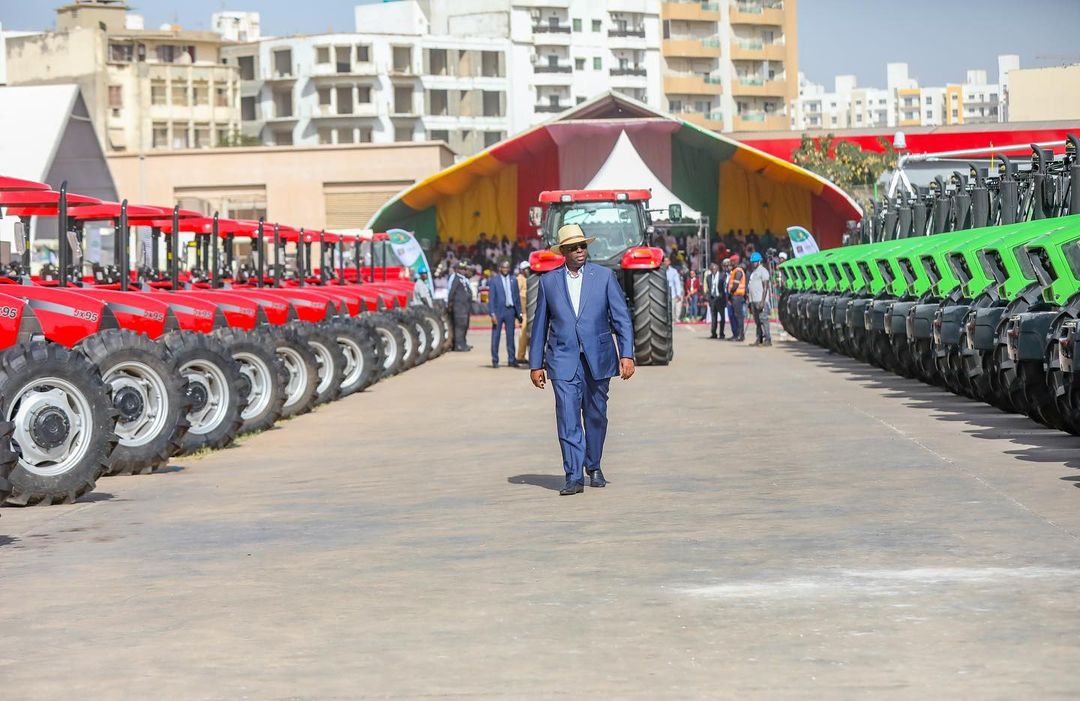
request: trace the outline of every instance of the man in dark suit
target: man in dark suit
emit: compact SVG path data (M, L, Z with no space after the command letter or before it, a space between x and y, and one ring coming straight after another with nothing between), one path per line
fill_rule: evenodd
M705 276L705 292L711 314L711 329L710 338L725 339L725 310L727 303L727 285L728 281L727 273L714 261L710 266L710 270ZM717 334L719 325L719 337Z
M542 390L550 375L555 396L557 429L561 448L566 482L559 495L572 495L584 492L584 473L589 474L591 487L604 487L607 483L600 466L607 427L607 407L609 380L617 374L627 381L635 372L633 329L623 290L611 270L595 264L586 264L588 244L595 238L586 238L579 224L569 224L559 228L557 245L551 248L566 257L565 265L543 275L540 279L530 345L531 382ZM617 338L617 351L613 335Z
M517 367L514 337L515 333L515 322L522 319L521 311L522 307L517 280L511 276L510 261L503 259L499 265L498 274L489 279L488 294L488 310L493 325L491 343L492 367L497 369L499 343L501 332L505 329L508 366Z
M458 267L458 271L450 275L448 282L448 295L447 302L453 326L453 350L461 352L472 350L466 342L466 334L469 326L470 310L473 298L470 284L466 275L469 269L468 263L461 262Z

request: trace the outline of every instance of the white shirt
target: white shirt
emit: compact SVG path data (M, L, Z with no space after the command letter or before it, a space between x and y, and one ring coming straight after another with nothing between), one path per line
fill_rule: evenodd
M580 302L582 281L585 266L583 265L576 275L571 274L569 268L566 268L566 282L574 313L578 317Z
M678 297L683 295L683 289L681 277L678 271L673 266L669 266L666 272L666 277L670 292L673 297Z
M767 294L770 277L768 269L763 265L758 265L750 275L747 289L749 301L753 303L760 303L764 301Z
M510 275L501 275L504 291L505 307L513 307L513 301L511 296Z

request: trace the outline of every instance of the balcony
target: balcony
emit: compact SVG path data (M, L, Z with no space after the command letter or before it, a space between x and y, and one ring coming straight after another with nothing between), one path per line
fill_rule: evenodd
M610 75L614 77L629 76L645 76L648 74L644 66L627 66L625 67L611 68L609 71Z
M295 70L291 68L286 72L274 71L269 73L262 79L266 82L281 84L293 83L297 80L297 76Z
M765 43L759 39L747 39L733 38L731 45L731 59L736 60L750 60L759 61L763 60L778 61L786 61L787 45L782 42Z
M555 25L547 24L536 24L538 25L533 25L532 30L534 34L571 34L571 26L560 24Z
M715 23L722 21L719 4L715 2L709 3L678 1L662 2L661 9L661 19L666 20L673 20L705 22Z
M682 95L722 95L722 87L720 78L704 74L682 73L667 73L664 77L664 92L669 95L677 94Z
M712 112L685 112L675 113L675 117L689 123L708 129L715 131L722 131L724 128L722 112L716 111Z
M544 63L539 63L534 66L534 72L539 74L554 73L572 73L572 66L568 63L558 63L554 64Z
M721 56L720 39L715 37L702 38L668 39L663 40L663 55L673 57L698 58L713 58Z
M569 108L570 104L554 104L556 105L542 103L533 106L536 113L559 113Z
M629 37L644 38L645 36L645 31L644 27L632 28L628 27L621 29L612 29L608 31L608 36L615 38Z
M788 85L785 80L766 80L759 78L744 77L733 80L732 85L732 94L738 96L782 97L787 95Z
M345 120L361 118L373 118L378 116L377 109L373 103L365 103L354 106L351 112L342 113L332 106L324 105L316 106L313 110L311 115L313 119L332 119Z
M314 66L311 77L316 80L330 78L369 77L377 74L374 62L364 62L362 63L356 63L349 66L343 64L339 66L332 64L318 64Z
M730 21L731 25L784 26L785 22L785 15L782 5L778 7L770 6L776 3L763 4L740 3L733 4L730 11Z
M735 131L784 131L790 129L790 118L783 114L747 111L736 115L733 126Z

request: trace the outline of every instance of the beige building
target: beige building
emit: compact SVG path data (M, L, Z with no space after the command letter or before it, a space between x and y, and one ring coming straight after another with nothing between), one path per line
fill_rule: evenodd
M300 146L289 148L257 147L153 152L146 154L110 154L108 161L119 193L133 202L161 205L177 202L188 208L235 218L257 218L264 215L269 221L315 229L361 228L380 206L403 189L453 164L454 154L445 144L430 142Z
M1080 120L1080 63L1067 66L1013 70L1009 75L1008 102L1008 121L1013 122L1051 120Z
M790 128L788 105L798 94L796 0L722 0L715 2L668 0L660 5L663 30L664 88L666 107L680 118L715 130L732 131L758 131Z
M138 29L125 4L114 0L80 0L57 9L57 31L9 38L6 43L8 83L12 85L71 83L79 84L103 148L109 153L138 152L162 149L207 148L227 143L240 128L239 77L235 66L220 65L221 36L212 32L183 31L178 28L155 30Z

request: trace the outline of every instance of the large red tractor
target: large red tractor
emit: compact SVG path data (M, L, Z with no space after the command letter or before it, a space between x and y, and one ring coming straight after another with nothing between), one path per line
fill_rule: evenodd
M613 269L623 288L633 320L636 362L640 365L667 365L673 357L671 300L665 274L661 267L664 251L651 245L653 232L648 209L650 190L575 190L545 191L540 194L541 212L532 212L534 220L539 219L542 241L547 248L532 253L529 261L532 274L528 278L526 309L530 335L540 274L561 267L564 257L548 249L556 243L559 227L569 224L579 224L587 237L596 237L589 247L589 262Z

